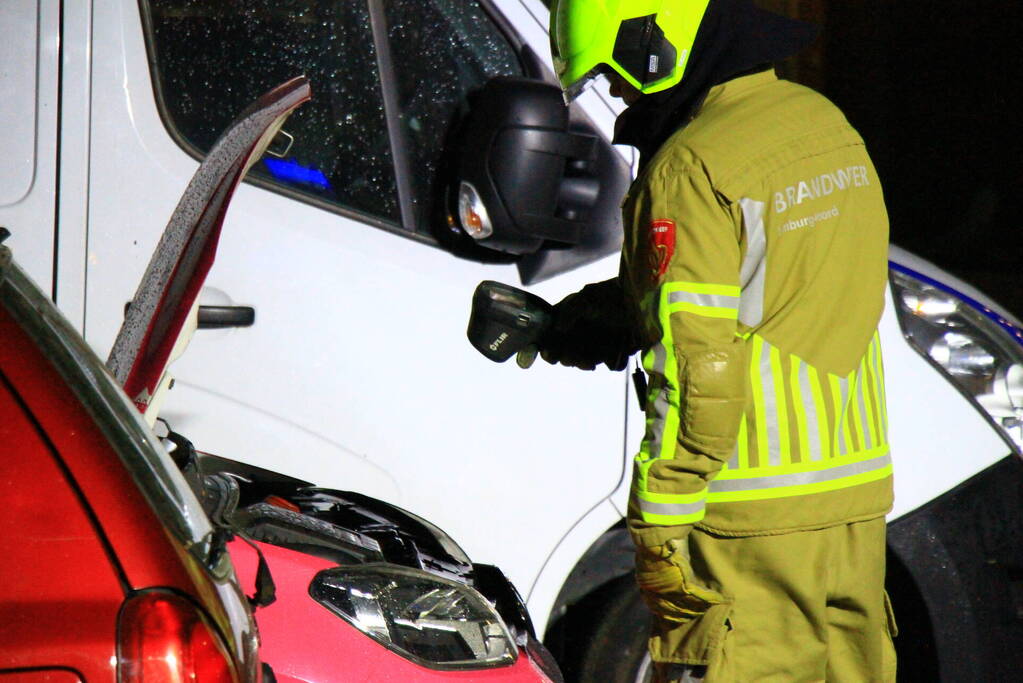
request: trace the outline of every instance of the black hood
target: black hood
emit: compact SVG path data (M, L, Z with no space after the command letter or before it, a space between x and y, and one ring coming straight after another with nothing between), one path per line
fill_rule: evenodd
M619 116L616 123L614 143L635 146L640 152L643 165L671 135L690 121L711 88L738 76L771 68L773 64L802 50L814 40L818 32L816 26L762 10L750 0L710 0L681 83L668 90L643 96Z

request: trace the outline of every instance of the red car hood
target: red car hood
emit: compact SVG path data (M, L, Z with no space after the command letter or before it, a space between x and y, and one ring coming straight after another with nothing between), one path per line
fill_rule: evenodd
M193 330L198 293L214 260L220 233L231 197L248 170L263 154L290 113L312 96L306 77L298 77L280 85L254 102L225 130L197 170L171 217L129 307L108 359L107 366L128 395L151 423L156 419L151 409L159 409L153 398L160 389L167 365L181 352Z

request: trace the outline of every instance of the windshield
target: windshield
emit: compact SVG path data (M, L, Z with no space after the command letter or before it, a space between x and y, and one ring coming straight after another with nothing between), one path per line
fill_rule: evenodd
M42 350L92 417L140 489L149 504L176 540L208 566L212 539L212 527L195 496L163 447L101 362L51 302L10 258L9 249L0 246L0 302Z

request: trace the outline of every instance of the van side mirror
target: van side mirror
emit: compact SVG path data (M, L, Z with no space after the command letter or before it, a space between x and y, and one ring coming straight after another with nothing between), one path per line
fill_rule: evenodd
M482 247L518 257L523 282L528 284L611 253L620 248L621 232L618 204L629 181L629 167L583 116L573 115L563 101L560 88L537 80L500 76L489 81L468 100L468 113L455 137L454 172L450 180L450 212L460 229Z

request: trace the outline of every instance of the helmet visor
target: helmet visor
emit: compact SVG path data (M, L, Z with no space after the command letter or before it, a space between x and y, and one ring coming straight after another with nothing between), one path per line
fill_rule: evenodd
M607 72L607 67L603 64L599 64L569 85L563 88L563 96L566 104L569 104L579 97L593 82L597 77Z

